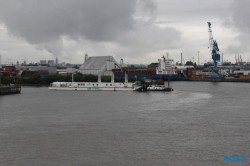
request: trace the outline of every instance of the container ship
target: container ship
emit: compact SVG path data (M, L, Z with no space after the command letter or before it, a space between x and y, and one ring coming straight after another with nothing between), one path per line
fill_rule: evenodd
M158 62L155 67L141 68L133 68L125 67L118 69L114 69L112 70L114 74L115 78L124 78L125 73L127 75L128 75L129 78L137 78L141 79L145 78L156 79L161 79L165 80L170 79L172 80L177 79L178 76L177 72L177 68L174 64L174 61L168 57L162 56L159 60L158 58Z

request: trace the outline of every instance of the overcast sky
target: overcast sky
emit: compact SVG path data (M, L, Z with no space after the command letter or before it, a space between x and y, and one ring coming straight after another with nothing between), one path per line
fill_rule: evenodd
M217 42L221 52L224 56L224 60L235 62L235 55L241 55L246 62L250 57L250 22L248 17L250 16L250 0L173 0L75 0L0 0L0 54L2 58L2 63L11 63L21 62L25 60L29 63L58 58L60 62L76 63L80 64L84 62L84 54L86 53L90 56L104 56L113 55L118 62L122 58L127 63L142 63L146 64L154 62L164 54L168 53L170 57L176 61L180 61L181 51L185 61L190 60L198 61L198 52L199 50L200 63L212 60L208 48L208 28L207 23L209 20L212 24L213 37Z

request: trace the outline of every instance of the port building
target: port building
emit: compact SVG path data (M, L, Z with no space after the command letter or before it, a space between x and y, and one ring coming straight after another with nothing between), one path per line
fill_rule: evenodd
M80 67L77 71L83 74L88 74L97 75L101 73L103 75L110 75L110 71L111 73L112 69L114 69L119 67L119 65L116 60L115 60L113 56L97 56L89 57L85 55L85 61Z

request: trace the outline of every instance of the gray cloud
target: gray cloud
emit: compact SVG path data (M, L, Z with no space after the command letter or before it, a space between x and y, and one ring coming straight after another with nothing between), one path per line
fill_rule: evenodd
M45 49L49 52L57 56L63 54L65 37L70 38L68 39L86 43L88 40L93 46L107 43L112 46L113 49L122 50L119 52L123 57L126 54L134 55L138 54L142 55L151 52L166 48L170 48L173 47L173 43L180 39L180 33L173 28L160 28L154 25L153 23L156 17L157 4L152 0L70 0L12 0L10 1L0 0L0 20L4 23L7 28L9 33L19 37L36 46L37 49Z
M250 14L249 5L250 7L250 1L248 0L234 0L231 4L230 8L231 10L230 19L228 19L225 25L228 26L232 27L235 31L236 29L237 35L235 40L227 49L227 50L235 54L248 53L250 50L249 46L250 44L249 37L250 39L250 22L248 17Z
M237 1L239 0L234 0L232 4L231 3L232 14L231 18L233 19L231 20L234 27L236 27L240 32L249 33L250 31L250 24L248 16L250 15L250 9L249 11L250 1L248 0L243 0Z
M174 20L175 21L186 21L186 22L197 19L204 19L204 22L212 18L220 18L218 19L225 17L228 13L228 7L230 4L232 0L219 0L221 1L215 0L211 0L207 1L203 0L178 0L170 1L166 2L165 0L157 0L158 4L165 4L163 5L159 5L159 15L160 15L164 18L170 19L170 21Z
M74 38L84 37L90 40L102 41L113 40L119 34L132 28L134 23L133 14L135 11L135 7L136 1L132 0L121 1L117 0L83 0L70 0L72 1L64 0L16 0L6 1L1 0L0 13L0 17L7 27L10 32L16 35L24 38L31 43L40 43L57 40L64 35Z
M175 29L170 27L160 28L156 26L150 25L138 25L135 30L124 33L119 39L119 43L120 43L124 46L129 48L133 48L134 52L137 48L144 48L140 51L146 52L155 51L163 49L171 49L177 47L176 43L180 42L181 37L181 33Z

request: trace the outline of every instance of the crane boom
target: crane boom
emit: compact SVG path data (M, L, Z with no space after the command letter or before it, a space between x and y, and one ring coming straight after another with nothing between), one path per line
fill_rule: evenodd
M209 41L209 46L212 58L214 62L214 66L215 68L217 67L217 63L220 61L220 57L218 45L216 41L216 40L213 39L212 31L211 26L211 22L207 22L208 24Z

